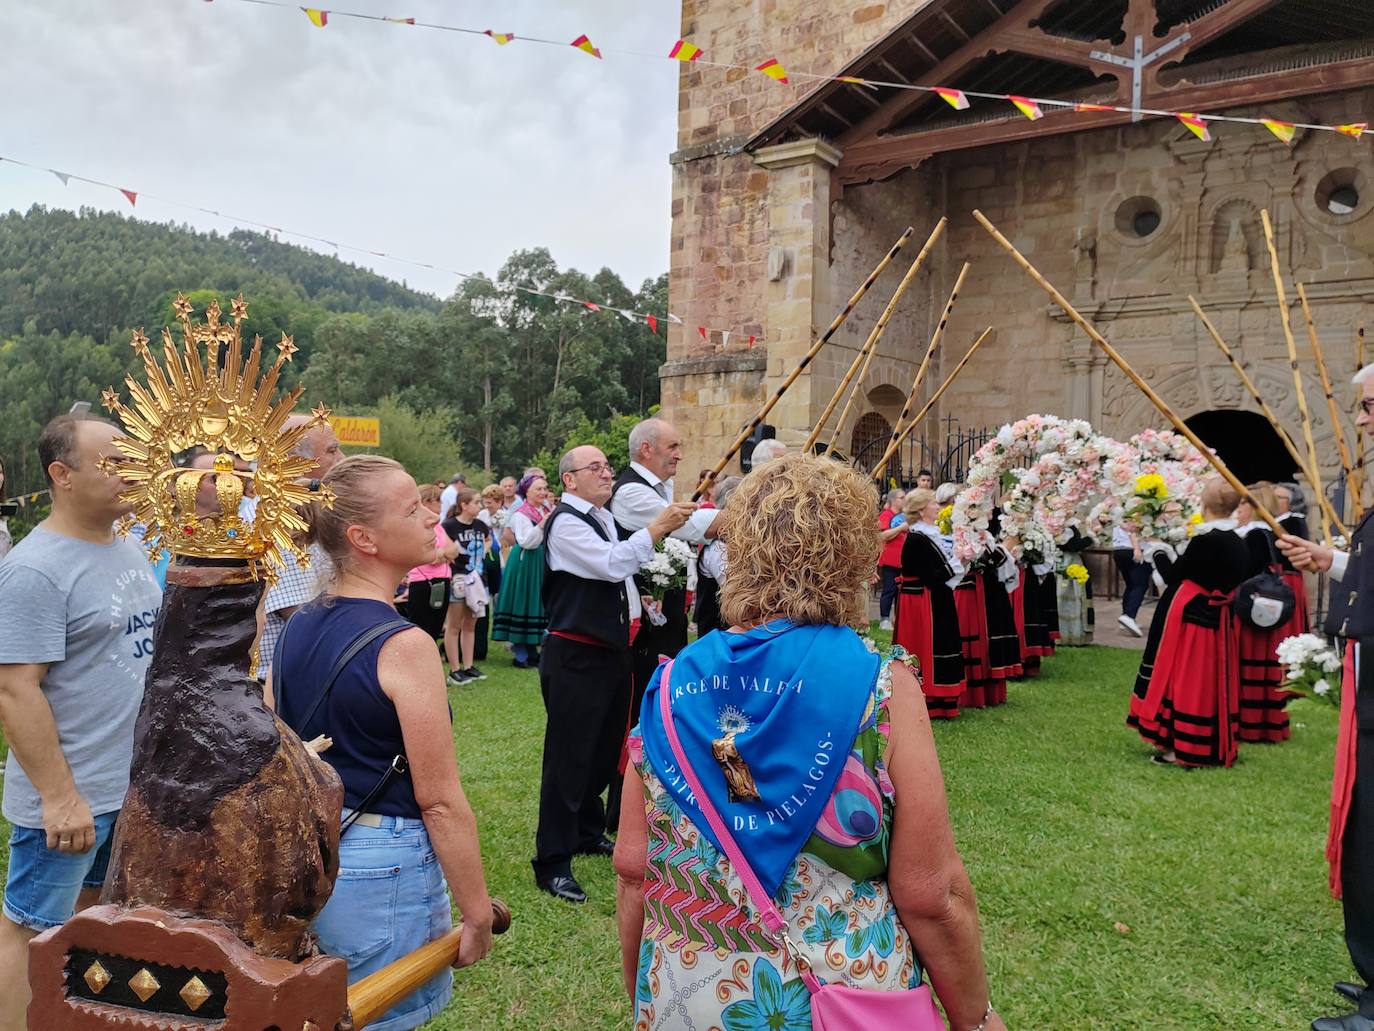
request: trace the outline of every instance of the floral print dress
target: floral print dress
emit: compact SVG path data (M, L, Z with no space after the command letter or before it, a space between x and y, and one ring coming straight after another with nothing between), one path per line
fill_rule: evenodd
M729 862L672 799L646 761L637 729L630 741L630 754L644 782L648 833L644 926L639 956L634 1029L691 1029L695 1031L810 1031L810 995L793 961L762 932L744 885ZM880 666L875 688L834 793L816 827L780 885L774 900L789 924L789 934L821 981L874 990L897 990L918 987L923 971L890 897L886 879L894 791L883 762L888 744L891 663L906 656L896 647Z

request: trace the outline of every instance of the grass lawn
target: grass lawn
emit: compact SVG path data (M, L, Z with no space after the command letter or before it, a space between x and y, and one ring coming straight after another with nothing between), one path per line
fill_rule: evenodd
M1351 975L1342 940L1339 905L1327 895L1324 841L1336 723L1334 710L1309 702L1294 703L1295 739L1281 746L1244 746L1234 769L1187 773L1150 764L1146 746L1123 725L1128 688L1139 653L1094 648L1060 650L1036 681L1010 685L1010 704L935 727L956 834L978 893L993 999L1011 1029L1272 1029L1304 1027L1315 1015L1340 1010L1329 983ZM609 859L578 859L575 871L592 899L580 908L557 902L534 889L530 869L543 722L536 674L512 669L503 650L493 650L486 681L452 691L456 746L468 793L477 812L490 889L510 904L516 920L486 962L459 974L455 1001L432 1028L608 1029L628 1026L614 921L614 878Z

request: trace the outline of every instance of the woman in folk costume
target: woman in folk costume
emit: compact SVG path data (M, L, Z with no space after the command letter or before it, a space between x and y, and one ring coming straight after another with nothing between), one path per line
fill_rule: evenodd
M962 579L963 567L946 555L936 521L940 509L932 489L918 488L905 496L904 511L908 532L904 534L892 641L919 659L920 682L931 718L952 718L959 715L959 701L966 689L961 633L952 588Z
M1202 497L1203 521L1175 563L1156 557L1167 586L1155 613L1126 722L1158 749L1153 761L1186 766L1231 765L1236 758L1239 716L1239 660L1237 636L1230 608L1231 593L1247 576L1249 549L1235 530L1234 513L1240 499L1238 493L1217 475L1206 480Z
M943 1028L922 981L926 974L955 1030L1005 1031L990 1004L973 892L955 846L925 701L910 666L870 651L851 626L867 625L868 587L879 552L875 491L865 477L839 462L792 454L769 462L744 478L724 515L732 562L721 590L721 609L730 629L697 639L653 675L633 733L614 857L623 970L636 1028L657 1031L713 1027L807 1031L814 1026L812 990L852 990L878 1028Z
M1275 505L1271 510L1287 535L1305 539L1311 537L1306 517L1306 500L1298 484L1291 482L1283 482L1273 485ZM1283 628L1283 638L1308 632L1310 628L1307 588L1303 573L1296 569L1288 557L1280 552L1279 557L1282 576L1286 584L1293 590L1296 601L1293 614Z
M1240 691L1240 739L1244 742L1277 743L1290 737L1289 718L1285 708L1290 696L1282 687L1284 671L1277 657L1277 647L1288 635L1289 622L1265 629L1255 627L1238 617L1236 623L1238 636ZM1236 508L1237 533L1245 539L1250 557L1245 580L1269 571L1279 573L1280 563L1272 531L1257 517L1254 507L1245 499ZM1268 511L1274 511L1275 488L1266 480L1246 487L1252 498Z
M1053 565L1039 562L1028 564L1020 560L1017 564L1018 580L1011 597L1020 653L1021 675L1028 678L1039 675L1042 658L1052 655L1054 650L1048 624L1042 580L1053 586Z
M492 619L491 639L512 643L515 667L537 669L539 664L539 646L547 624L542 598L544 571L544 530L542 525L548 513L545 506L548 496L547 482L542 475L530 474L521 480L516 493L525 500L512 513L507 527L515 541L503 571L502 586Z

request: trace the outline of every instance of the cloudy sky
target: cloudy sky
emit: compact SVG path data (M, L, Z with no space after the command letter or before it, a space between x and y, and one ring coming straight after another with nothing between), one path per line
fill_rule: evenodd
M234 0L8 0L0 5L0 155L110 182L144 193L459 270L493 273L514 249L546 245L562 267L615 270L631 287L667 269L671 153L675 139L677 62L608 54L601 62L572 49L517 41L503 48L484 37L334 17L324 29L314 28L300 10L259 6ZM673 0L499 0L339 0L341 9L570 41L585 32L598 47L665 53L679 34L679 5ZM129 213L128 201L112 191L0 162L0 210L89 206ZM444 296L454 288L452 277L341 251L341 256ZM228 232L235 223L140 196L136 216Z

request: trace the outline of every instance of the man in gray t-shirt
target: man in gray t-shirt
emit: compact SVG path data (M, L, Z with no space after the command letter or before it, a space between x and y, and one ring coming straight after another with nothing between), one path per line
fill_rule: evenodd
M129 509L118 497L127 485L99 470L102 456L117 457L114 426L102 420L63 416L50 422L40 434L39 453L54 498L52 514L0 561L0 723L9 747L0 812L13 826L0 929L0 1028L22 1027L28 1000L27 943L35 934L66 921L75 910L94 901L106 872L115 821L127 789L133 737L162 596L148 559L137 544L114 537L111 524Z

